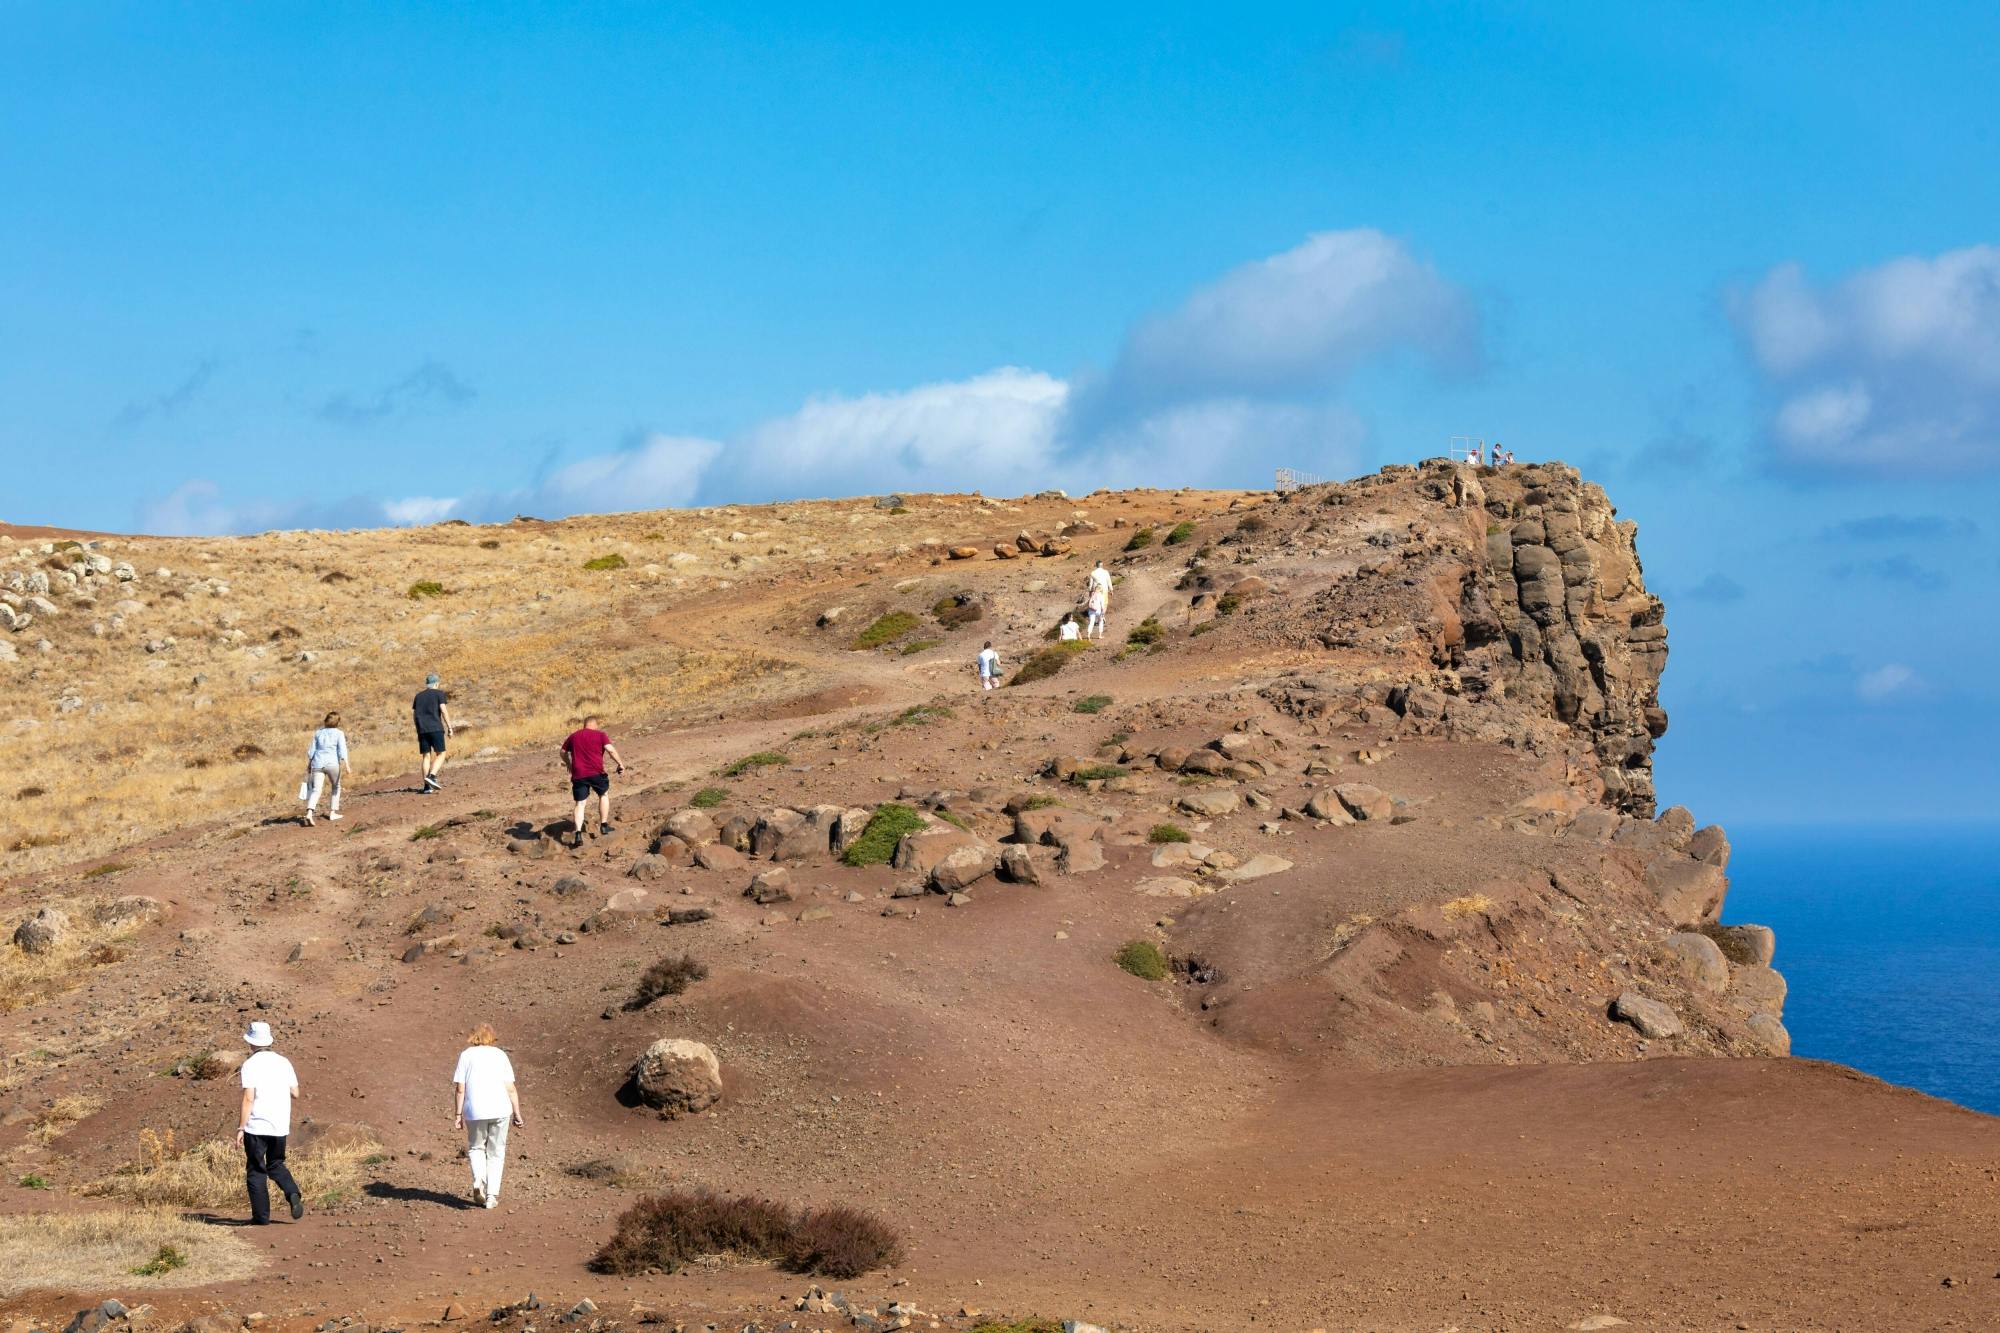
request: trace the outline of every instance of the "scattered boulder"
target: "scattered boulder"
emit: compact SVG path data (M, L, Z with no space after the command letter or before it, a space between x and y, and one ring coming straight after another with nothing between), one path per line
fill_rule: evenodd
M1708 935L1683 930L1668 936L1661 946L1670 963L1675 966L1688 981L1699 988L1711 992L1721 992L1729 986L1729 965L1721 948Z
M873 813L870 808L856 807L842 810L833 825L830 849L834 855L842 855L862 835Z
M70 934L70 923L68 915L56 907L45 906L17 926L12 938L15 946L24 953L36 956L44 955L56 949Z
M973 546L953 546L948 549L948 555L950 559L959 561L976 559L979 550Z
M1697 860L1721 869L1726 869L1731 853L1731 847L1725 832L1720 825L1709 825L1698 829L1690 836L1685 849L1688 854Z
M926 880L948 856L962 849L982 846L981 842L973 835L949 826L939 825L905 834L898 844L892 863L894 869L913 872Z
M715 871L735 872L743 869L749 864L744 854L721 841L698 846L694 849L693 858L696 865L703 869Z
M591 885L584 879L574 875L566 875L557 879L550 887L550 892L560 898L566 898L587 891Z
M1338 825L1350 825L1356 821L1332 790L1323 790L1315 793L1305 804L1304 811L1310 817Z
M644 881L662 880L669 872L672 862L666 857L652 852L639 857L631 866L628 873L631 877Z
M1231 883L1247 881L1285 872L1293 868L1293 862L1277 855L1265 853L1256 855L1235 868L1221 872L1219 878Z
M1093 838L1072 838L1060 844L1057 860L1058 869L1065 875L1091 873L1103 868L1105 861L1102 843Z
M1647 885L1653 892L1662 910L1673 924L1694 926L1714 920L1720 912L1727 890L1727 879L1719 867L1674 852L1656 858L1646 866L1645 877Z
M832 830L817 823L800 811L780 808L769 812L758 820L752 831L750 852L757 859L800 860L828 853Z
M1704 931L1718 946L1729 962L1742 966L1770 966L1775 954L1775 934L1769 927L1752 924L1726 926L1709 926Z
M530 859L541 859L550 855L555 848L553 840L537 835L510 838L506 849L510 854Z
M728 819L717 829L717 839L722 845L738 852L747 853L751 851L751 839L756 823L747 816L739 814Z
M165 918L166 908L158 899L142 895L127 895L98 904L91 912L92 919L100 926L119 928L137 925L154 925Z
M714 820L703 810L688 808L676 812L665 820L659 831L662 836L669 835L680 839L691 847L697 847L716 840L716 826Z
M1772 1013L1760 1011L1751 1015L1746 1024L1746 1028L1756 1042L1769 1054L1776 1056L1790 1056L1791 1040L1788 1031L1778 1016Z
M1618 996L1611 1006L1611 1017L1629 1023L1648 1039L1663 1039L1680 1035L1684 1031L1682 1022L1670 1007L1659 1001L1645 997L1635 990L1627 989Z
M1043 883L1040 868L1027 847L1018 845L1011 845L1002 850L1000 861L1000 871L1003 877L1015 884L1038 885Z
M779 867L763 871L754 876L744 895L760 906L792 901L790 874L785 868Z
M1364 783L1347 783L1334 787L1334 794L1344 808L1358 821L1388 821L1395 814L1393 798L1373 785Z
M1767 965L1735 968L1731 980L1732 993L1749 1004L1752 1009L1775 1016L1780 1015L1789 989L1782 975Z
M1225 816L1241 808L1241 798L1234 789L1212 788L1187 792L1177 803L1182 810L1192 814L1211 818Z
M629 1086L638 1101L669 1119L698 1112L714 1104L723 1093L718 1059L708 1045L687 1039L663 1038L651 1044L630 1069Z
M933 888L948 893L960 890L996 871L1000 864L1000 856L991 846L983 844L959 846L940 859L930 872L930 882Z

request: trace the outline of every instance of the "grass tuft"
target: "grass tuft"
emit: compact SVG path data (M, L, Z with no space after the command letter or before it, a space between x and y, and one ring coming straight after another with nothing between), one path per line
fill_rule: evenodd
M629 563L621 553L612 552L587 560L583 565L584 569L594 571L607 571L625 569Z
M221 1228L161 1210L114 1207L80 1212L14 1214L0 1217L0 1297L12 1297L33 1287L73 1291L126 1291L130 1287L151 1288L201 1286L241 1280L257 1270L257 1252ZM237 1204L242 1200L240 1154L235 1183Z
M1232 614L1238 610L1242 603L1242 598L1233 591L1222 595L1216 603L1216 611L1219 616L1224 616Z
M1148 841L1154 845L1185 843L1191 841L1190 833L1178 825L1170 822L1164 822L1153 826L1149 833Z
M32 1172L21 1177L18 1182L21 1188L36 1190L46 1190L51 1188L50 1182L40 1174Z
M1132 940L1122 947L1115 957L1115 961L1121 969L1134 976L1147 981L1162 981L1171 973L1167 959L1156 943L1146 940Z
M945 641L941 639L927 639L913 640L902 645L899 650L900 655L907 656L926 651L939 646Z
M423 825L414 830L410 836L410 842L433 839L442 835L446 829L440 825Z
M1096 714L1112 704L1113 700L1111 696L1098 694L1089 696L1073 703L1073 711L1082 714Z
M446 591L442 583L434 580L419 580L411 584L407 590L406 595L409 599L417 600L445 595Z
M1027 811L1033 811L1061 805L1060 799L1053 795L1044 793L1033 795L1022 803L1021 808Z
M789 763L789 757L782 753L771 751L762 751L740 758L721 770L720 776L727 778L739 777L745 773L759 768L783 765Z
M891 861L903 836L926 827L926 821L916 810L906 805L890 802L877 807L871 816L862 833L842 854L843 863L853 867L887 864Z
M851 646L858 651L882 646L901 638L917 628L919 620L915 614L906 610L897 610L884 613L860 632Z
M1165 544L1170 546L1182 544L1194 538L1196 530L1194 523L1188 520L1183 520L1175 525L1166 536Z
M1078 768L1069 779L1071 783L1079 786L1092 781L1103 781L1126 776L1130 773L1126 767L1114 764L1095 764Z
M1137 646L1154 644L1163 640L1167 631L1154 617L1148 617L1130 630L1127 637L1128 645Z
M132 1275L143 1277L161 1276L188 1265L188 1258L177 1246L163 1243L155 1252L152 1258L131 1270Z
M689 800L690 806L699 809L711 809L721 805L728 799L730 792L728 788L720 786L707 786L696 792Z
M912 705L888 720L887 726L921 726L952 718L955 714L950 707L936 704Z
M1154 531L1150 526L1138 528L1129 538L1124 548L1126 552L1135 552L1148 548L1154 543L1155 537Z

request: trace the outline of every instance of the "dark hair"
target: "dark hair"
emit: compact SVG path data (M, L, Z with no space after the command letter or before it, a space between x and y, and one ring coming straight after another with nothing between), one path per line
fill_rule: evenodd
M322 726L328 728L335 728L340 725L341 715L337 710L329 712L325 715Z

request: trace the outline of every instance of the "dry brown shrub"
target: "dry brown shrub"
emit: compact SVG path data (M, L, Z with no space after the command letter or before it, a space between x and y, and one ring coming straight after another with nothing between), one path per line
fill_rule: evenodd
M36 1142L47 1145L103 1107L102 1098L81 1094L61 1096L30 1118L28 1133Z
M591 1268L607 1274L630 1275L655 1270L671 1272L694 1260L715 1255L776 1261L797 1272L847 1280L899 1261L902 1242L889 1224L864 1211L846 1206L797 1210L758 1197L718 1195L708 1191L674 1190L642 1197L619 1216L614 1234L591 1260Z

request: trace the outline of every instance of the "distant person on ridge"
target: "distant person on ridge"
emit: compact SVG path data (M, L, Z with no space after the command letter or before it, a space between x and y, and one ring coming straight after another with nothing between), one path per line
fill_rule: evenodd
M307 765L306 803L303 821L309 827L315 823L315 810L323 790L331 787L328 818L333 821L341 820L340 808L343 773L351 775L347 741L340 727L341 715L335 711L326 714L321 728L315 731L310 744Z
M984 691L990 691L997 686L1000 673L1000 659L991 641L987 641L977 658L977 671Z
M438 776L445 761L447 741L453 730L448 707L448 696L440 688L440 678L435 672L427 675L425 688L414 697L412 707L422 767L424 795L442 789Z
M268 1022L253 1020L242 1039L255 1049L240 1067L241 1095L237 1135L245 1151L246 1183L253 1225L268 1225L270 1218L269 1182L277 1183L295 1221L304 1215L302 1193L285 1164L292 1102L300 1097L296 1073L288 1059L273 1050L273 1038Z
M524 1125L514 1071L507 1053L497 1046L495 1030L483 1021L470 1032L466 1049L459 1056L453 1076L454 1127L466 1131L467 1153L473 1181L472 1196L475 1203L487 1209L497 1208L501 1189L509 1121L516 1127Z
M572 733L563 743L560 754L569 771L574 812L575 845L580 847L584 836L586 807L592 793L597 794L599 805L600 835L611 833L609 783L604 763L607 754L616 764L621 776L627 767L606 733L599 728L600 718L594 714L585 717L583 727Z

